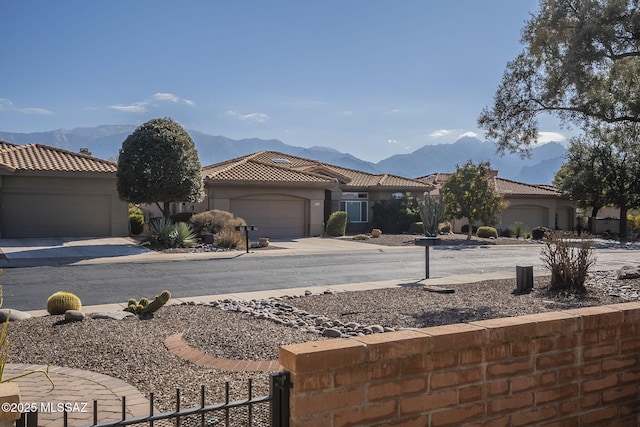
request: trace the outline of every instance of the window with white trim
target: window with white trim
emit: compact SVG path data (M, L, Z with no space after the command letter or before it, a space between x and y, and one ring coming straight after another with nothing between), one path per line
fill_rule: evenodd
M342 199L340 202L340 210L347 212L349 222L354 223L359 223L368 222L368 193L342 193Z

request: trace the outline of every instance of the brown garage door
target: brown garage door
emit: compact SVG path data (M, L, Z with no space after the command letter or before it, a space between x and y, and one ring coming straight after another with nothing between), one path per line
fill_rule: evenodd
M510 228L513 230L515 222L522 222L522 231L530 231L534 228L540 226L547 226L547 221L545 220L546 212L545 208L537 206L516 206L514 207L510 207L501 213L501 224L498 228Z
M231 210L235 216L240 217L246 220L247 224L258 226L257 237L281 238L288 237L300 237L306 235L306 201L302 199L290 199L273 199L269 200L249 199L237 199L231 200Z
M35 237L97 237L110 235L110 199L108 195L83 194L22 194L11 193L2 195L2 237L10 238Z

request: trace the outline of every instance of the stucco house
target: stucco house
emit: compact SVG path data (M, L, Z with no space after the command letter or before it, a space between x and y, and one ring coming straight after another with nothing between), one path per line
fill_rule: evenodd
M117 164L93 157L88 153L75 153L61 149L39 144L16 145L0 141L0 238L48 237L83 237L128 236L128 222L127 203L119 200L116 184Z
M554 229L572 230L575 226L577 204L561 194L555 187L548 185L538 185L522 183L498 177L498 171L491 171L490 178L498 194L502 195L507 204L507 208L498 216L498 221L495 226L499 230L509 229L514 230L516 221L522 223L522 231L529 231L538 226L548 227ZM418 180L435 186L436 190L431 193L437 194L438 190L452 174L448 173L436 173L418 178ZM467 222L463 220L454 222L454 231L458 233Z
M216 209L229 211L258 227L260 236L275 238L286 237L315 236L323 233L326 220L332 212L340 210L348 212L349 221L348 232L366 232L372 229L372 207L377 201L390 199L399 193L410 192L421 194L429 188L422 181L386 174L373 174L273 151L261 151L205 167L202 171L206 194L203 202L184 208L199 212Z

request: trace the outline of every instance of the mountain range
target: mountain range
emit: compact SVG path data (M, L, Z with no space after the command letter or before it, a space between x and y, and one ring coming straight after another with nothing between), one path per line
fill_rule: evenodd
M372 173L385 173L414 178L438 172L453 172L457 164L463 164L469 159L475 162L489 161L493 169L498 170L500 177L526 183L539 184L550 184L564 160L565 149L560 143L552 142L533 148L530 158L522 158L516 154L497 155L493 143L470 137L464 137L451 144L426 145L411 153L394 155L375 163L369 162L329 147L315 146L306 148L289 145L277 139L268 140L256 138L236 140L220 136L209 135L195 130L187 130L195 143L202 165L208 165L263 150L277 151L292 155L313 159L340 166ZM38 143L77 152L82 148L86 148L96 157L115 160L123 141L137 128L132 125L103 125L98 127L53 130L44 132L26 133L0 132L0 140L17 144Z

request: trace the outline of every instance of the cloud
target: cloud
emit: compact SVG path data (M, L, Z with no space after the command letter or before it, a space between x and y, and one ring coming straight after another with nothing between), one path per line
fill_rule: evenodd
M135 102L131 104L122 104L112 105L107 108L109 108L117 111L133 113L143 113L149 111L149 108L158 107L160 103L164 102L181 103L190 106L195 106L195 102L191 100L181 98L171 93L158 92L156 93L146 100Z
M236 118L240 120L255 123L263 123L269 120L271 118L266 114L262 113L258 113L242 114L236 111L228 110L224 115Z
M479 135L477 133L469 131L470 132L465 132L459 135L460 138L464 137L468 137L475 138Z
M397 145L399 143L398 140L394 139L388 139L387 143L391 145Z
M13 103L8 99L4 98L0 98L0 111L13 111L25 114L50 115L55 115L52 111L46 109L35 107L15 107Z
M437 130L429 134L429 137L434 138L438 138L443 137L448 135L453 131L445 129L439 129L441 130Z
M566 137L560 133L556 132L539 132L538 135L538 143L540 144L544 144L550 142L561 142L566 140Z
M170 101L176 103L179 99L179 98L173 94L169 93L155 93L152 98L155 100L160 101Z
M351 117L353 114L353 112L348 110L346 111L342 112L343 116L347 117Z

